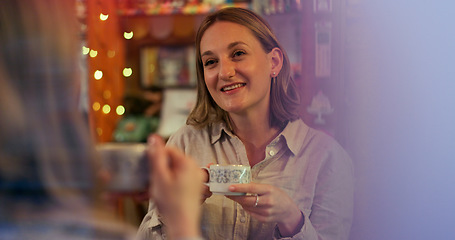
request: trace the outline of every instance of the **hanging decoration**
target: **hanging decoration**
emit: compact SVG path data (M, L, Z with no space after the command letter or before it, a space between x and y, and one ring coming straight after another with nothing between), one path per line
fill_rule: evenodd
M307 109L308 113L312 114L317 116L314 121L314 123L319 125L323 125L327 122L323 118L322 116L331 114L334 110L331 105L328 97L321 91L319 91L312 99L311 104Z
M124 35L118 33L119 19L117 12L118 6L118 0L88 0L81 2L84 7L80 7L81 14L86 13L87 34L84 35L84 45L81 49L84 55L88 64L87 73L88 97L88 112L90 124L94 138L98 142L108 142L112 140L112 133L116 124L122 113L122 100L124 92L125 79L129 76L134 73L124 65L125 58L123 45L125 40ZM126 34L126 37L133 36L137 38L144 37L148 30L141 31L142 26L135 26L130 32Z

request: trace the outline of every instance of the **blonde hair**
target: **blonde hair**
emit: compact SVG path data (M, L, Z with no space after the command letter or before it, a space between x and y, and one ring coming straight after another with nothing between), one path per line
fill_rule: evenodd
M281 46L268 23L261 17L248 9L230 7L222 9L209 15L204 19L199 28L196 37L196 49L197 87L197 100L196 105L190 114L187 120L187 124L201 128L215 122L224 122L230 127L229 116L227 112L220 108L212 98L205 84L203 64L201 57L200 48L201 40L206 30L216 22L221 21L226 21L242 25L248 28L254 36L258 39L267 54L274 48L279 48L283 53L283 65L281 70L275 80L271 79L270 118L270 122L271 126L280 127L284 126L288 121L299 118L300 97L294 81L291 76L290 63L287 55L283 47Z
M12 194L16 191L23 193L29 192L53 199L63 196L94 196L96 182L94 160L95 152L87 126L87 122L78 110L78 68L79 36L74 1L48 0L44 3L40 0L2 0L0 11L0 83L8 88L2 88L1 95L9 91L9 101L0 101L0 109L5 109L10 112L4 112L0 121L2 128L0 135L0 182L9 183L9 187L2 186L0 190ZM2 130L7 128L14 129L14 133ZM7 104L14 104L10 108Z

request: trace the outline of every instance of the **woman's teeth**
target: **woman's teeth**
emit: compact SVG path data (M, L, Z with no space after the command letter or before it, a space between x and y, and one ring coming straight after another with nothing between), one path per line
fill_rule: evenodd
M240 83L238 84L232 85L225 87L220 90L224 91L229 91L243 86L246 84Z

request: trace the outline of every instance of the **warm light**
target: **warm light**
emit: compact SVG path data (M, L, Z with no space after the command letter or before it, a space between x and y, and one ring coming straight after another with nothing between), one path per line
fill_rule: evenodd
M117 115L121 116L122 115L125 113L125 109L124 106L120 105L116 108L116 111Z
M98 52L92 49L91 51L90 49L89 55L91 55L89 56L93 58L97 56Z
M117 53L113 50L109 50L107 54L107 55L109 58L113 58L116 54Z
M83 45L82 50L83 55L85 55L89 54L90 50L90 48L84 46Z
M152 73L155 71L155 64L150 64L149 67L149 72Z
M106 21L108 19L109 15L107 13L106 15L101 13L100 14L100 20L102 21Z
M127 39L132 39L133 37L133 31L129 32L128 34L128 32L124 32L124 38Z
M105 99L109 99L111 96L111 91L107 90L106 89L103 93L103 98Z
M94 102L92 106L93 110L95 111L99 111L101 107L100 103L98 102Z
M103 76L103 72L99 70L96 70L94 74L94 78L97 80L100 80Z
M132 74L132 69L130 68L124 68L123 73L124 76L126 77L130 77Z
M111 110L111 107L107 104L105 104L102 109L102 110L104 114L108 114Z
M103 132L101 128L96 128L96 131L99 136L101 136Z

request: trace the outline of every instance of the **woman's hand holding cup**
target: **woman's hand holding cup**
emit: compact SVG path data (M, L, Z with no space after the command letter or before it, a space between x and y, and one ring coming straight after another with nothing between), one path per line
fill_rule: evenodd
M201 168L202 173L203 177L203 181L205 184L202 185L202 195L201 204L205 202L207 198L211 197L212 195L212 193L208 184L207 183L208 183L210 179L210 175L208 169L209 167L210 169L210 165L212 165L215 163L210 163L205 167L207 168Z
M254 183L250 183L248 184L237 184L229 186L229 190L233 192L246 193L250 193L244 196L226 196L230 199L242 205L243 209L247 212L254 218L261 222L276 222L282 236L291 236L296 234L300 230L304 223L304 217L300 210L293 200L281 189L271 185Z

